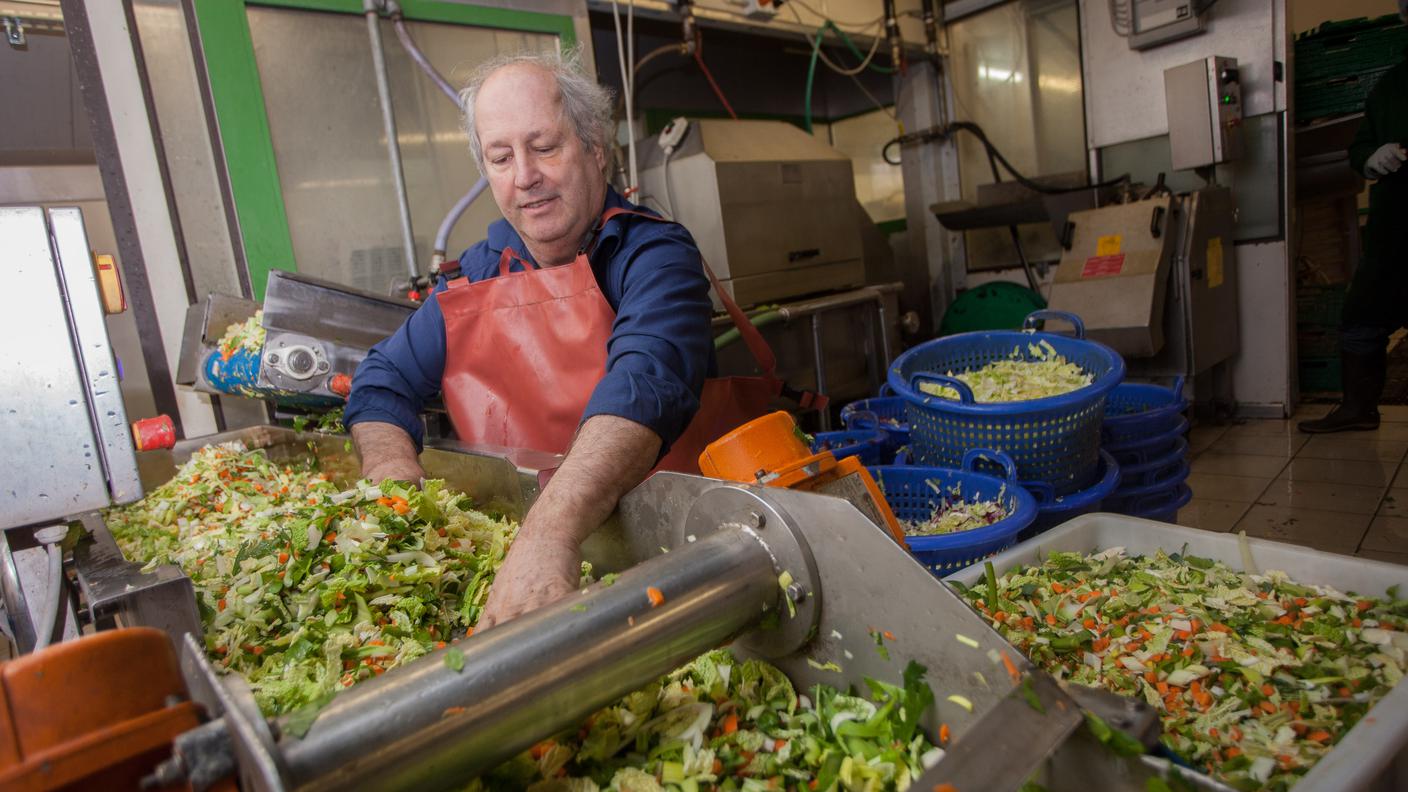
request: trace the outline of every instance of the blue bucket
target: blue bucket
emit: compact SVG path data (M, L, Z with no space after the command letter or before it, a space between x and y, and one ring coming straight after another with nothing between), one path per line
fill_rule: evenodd
M1102 433L1103 441L1106 445L1134 443L1167 433L1177 425L1188 406L1188 401L1183 397L1184 377L1178 376L1170 389L1156 385L1124 382L1114 388L1107 399Z
M939 578L989 557L1013 545L1018 535L1037 515L1036 501L1017 481L1015 464L1007 455L984 449L974 449L965 454L961 469L902 466L877 466L869 469L897 518L904 522L920 522L929 519L951 489L958 485L962 497L970 500L992 500L1003 497L1008 514L1005 518L983 527L951 534L906 537L906 543L916 559ZM1006 479L975 471L977 461L984 458L996 461L1006 472Z
M925 342L903 353L891 366L887 383L907 403L914 460L921 465L941 467L958 466L967 448L988 447L1009 454L1016 463L1021 480L1048 483L1059 495L1081 490L1097 478L1100 461L1100 433L1107 394L1124 378L1124 360L1110 348L1084 338L1084 324L1073 314L1041 310L1026 317L1026 331L999 331L966 333ZM1045 341L1055 352L1093 376L1093 383L1070 393L1028 401L1001 403L976 403L969 387L944 372L976 370L994 361L1018 358L1035 359L1029 347ZM1075 338L1030 329L1041 319L1064 319L1075 327ZM927 394L918 388L922 381L948 386L959 394L958 401Z

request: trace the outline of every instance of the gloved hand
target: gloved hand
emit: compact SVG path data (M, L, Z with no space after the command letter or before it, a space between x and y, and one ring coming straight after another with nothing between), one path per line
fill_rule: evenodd
M1365 175L1371 179L1379 179L1389 174L1397 172L1408 159L1408 152L1399 143L1387 143L1375 151L1368 159L1365 166Z

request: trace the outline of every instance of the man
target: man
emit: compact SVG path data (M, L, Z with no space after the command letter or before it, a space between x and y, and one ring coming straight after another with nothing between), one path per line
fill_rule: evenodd
M1323 419L1300 423L1301 431L1315 433L1378 429L1380 419L1377 407L1386 379L1388 336L1408 322L1408 167L1408 79L1408 52L1405 60L1384 74L1366 101L1365 118L1349 151L1350 161L1355 170L1374 182L1370 192L1370 217L1364 233L1364 254L1355 272L1345 302L1342 324L1341 348L1343 395L1341 404ZM1408 23L1408 0L1397 0L1401 17Z
M692 237L681 226L616 211L635 210L606 183L612 125L610 93L557 55L524 54L494 59L479 69L461 96L471 151L504 217L459 259L463 278L442 279L427 302L391 337L374 347L356 373L346 415L368 478L419 481L424 476L417 459L422 437L418 414L425 400L440 392L461 440L568 453L527 515L488 597L478 628L488 628L576 591L580 573L580 542L607 519L621 497L645 477L698 411L701 388L713 365L710 288Z

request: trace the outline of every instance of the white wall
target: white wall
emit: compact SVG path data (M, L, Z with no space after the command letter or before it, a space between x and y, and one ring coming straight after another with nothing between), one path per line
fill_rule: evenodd
M1222 0L1213 7L1205 33L1140 52L1131 50L1126 41L1112 30L1107 0L1081 0L1081 22L1088 146L1093 149L1168 133L1163 78L1163 70L1215 55L1237 58L1241 73L1245 116L1286 110L1286 85L1273 80L1273 61L1286 61L1284 41L1286 26L1284 0Z

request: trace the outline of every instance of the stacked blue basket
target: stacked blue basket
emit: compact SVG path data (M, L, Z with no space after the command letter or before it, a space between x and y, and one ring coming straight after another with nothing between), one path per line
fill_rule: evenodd
M1155 385L1127 383L1115 388L1107 401L1102 443L1102 448L1116 459L1122 470L1122 484L1104 504L1101 510L1173 523L1179 509L1191 499L1192 493L1186 482L1189 472L1185 435L1189 424L1182 414L1189 405L1183 395L1183 377L1178 377L1170 389Z
M904 400L898 396L883 396L860 400L848 404L841 410L840 417L847 430L877 429L885 433L886 439L880 464L888 464L897 452L908 447L910 443L910 429Z
M858 428L853 430L842 430L816 433L811 444L812 452L830 451L837 460L855 455L866 466L881 464L889 460L886 451L890 439L883 431L873 428Z
M1016 466L1008 455L984 449L974 449L965 454L961 470L905 466L881 466L869 468L897 519L903 522L922 522L930 519L936 507L956 485L965 500L994 500L1001 497L1008 512L1006 517L987 526L957 533L907 537L906 543L918 561L939 578L993 555L1011 546L1037 515L1037 506L1032 496L1016 482ZM1005 479L974 471L977 461L985 458L995 461L1005 470Z
M956 468L967 449L983 447L1005 452L1014 459L1021 481L1047 484L1057 496L1071 495L1101 483L1109 471L1103 469L1100 448L1106 396L1123 378L1125 366L1120 356L1106 346L1085 339L1083 323L1073 314L1041 310L1026 317L1026 331L990 331L959 334L923 343L902 354L891 367L887 384L905 401L911 432L911 455L916 465ZM1067 394L1022 402L978 404L967 386L944 372L974 370L991 362L1019 356L1035 359L1032 348L1043 342L1094 377L1092 384ZM1075 328L1075 338L1031 330L1040 319L1064 319ZM958 392L959 401L926 394L919 387L924 381L944 385Z

